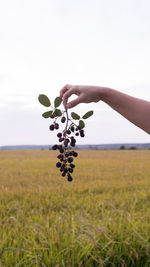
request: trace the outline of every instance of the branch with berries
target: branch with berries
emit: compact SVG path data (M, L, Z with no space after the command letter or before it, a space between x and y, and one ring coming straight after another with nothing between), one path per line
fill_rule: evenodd
M60 160L56 163L56 167L60 170L61 174L63 177L67 176L67 181L71 181L73 180L72 176L75 166L74 162L74 158L78 156L77 152L73 150L73 146L74 148L76 144L76 138L79 136L83 138L85 135L84 130L85 124L84 120L88 118L93 115L93 110L89 111L86 113L81 117L77 113L73 112L69 116L68 109L62 110L58 108L61 104L62 102L62 98L58 97L55 98L54 102L54 106L52 106L50 100L46 95L42 94L40 94L38 98L39 102L46 107L51 107L51 110L45 112L41 115L46 119L49 118L54 121L53 122L49 127L50 132L51 131L58 130L59 128L59 119L62 124L64 124L64 128L62 132L58 132L57 135L59 144L56 144L52 146L53 151L54 150L58 150L60 154L56 157Z

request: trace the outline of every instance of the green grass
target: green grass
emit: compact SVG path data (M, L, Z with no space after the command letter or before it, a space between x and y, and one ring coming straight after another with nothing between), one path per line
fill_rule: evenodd
M68 183L65 178L60 176L58 169L55 166L57 153L54 151L0 151L0 266L43 266L63 266L67 267L86 266L118 266L134 266L139 267L150 266L150 151L79 151L79 156L76 160L76 166L72 183Z

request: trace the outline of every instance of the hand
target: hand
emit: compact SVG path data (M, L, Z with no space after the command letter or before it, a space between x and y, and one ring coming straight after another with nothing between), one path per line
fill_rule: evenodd
M103 87L93 86L72 85L67 84L61 89L60 93L60 97L63 98L63 103L66 109L67 108L72 108L78 104L80 103L84 103L97 102L103 99L102 98L102 97L104 89ZM78 96L75 100L74 100L68 103L68 98L74 94Z

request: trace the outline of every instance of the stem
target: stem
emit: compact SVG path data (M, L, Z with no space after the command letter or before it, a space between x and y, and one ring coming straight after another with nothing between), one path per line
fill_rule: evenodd
M66 115L67 117L66 126L64 131L66 131L68 126L69 116L68 115L68 111L69 110L65 109Z
M69 119L72 123L74 125L77 127L79 126L75 123L73 123L75 122L71 120L71 119Z

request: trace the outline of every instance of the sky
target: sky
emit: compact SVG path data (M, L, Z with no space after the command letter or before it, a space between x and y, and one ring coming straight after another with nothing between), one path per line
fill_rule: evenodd
M125 93L150 101L150 77L149 73L150 67L150 18L149 14L150 6L150 0L136 0L73 0L28 0L24 1L18 0L0 0L0 115L0 146L7 145L38 144L52 144L57 142L56 132L49 132L50 119L45 119L40 115L48 109L40 105L37 99L39 94L46 94L52 102L59 93L60 89L66 84L97 85L110 87ZM149 135L134 125L100 100L100 103L80 104L71 110L82 115L89 110L94 110L94 115L86 121L85 138L77 140L78 144L132 143L145 143L150 142Z

